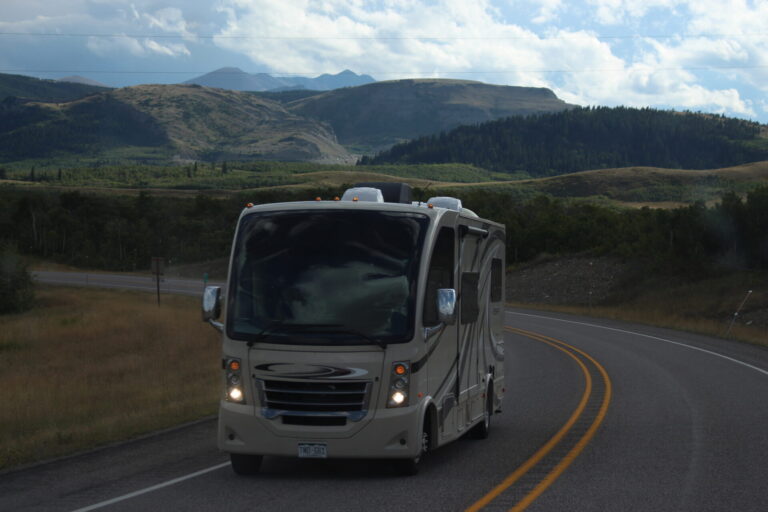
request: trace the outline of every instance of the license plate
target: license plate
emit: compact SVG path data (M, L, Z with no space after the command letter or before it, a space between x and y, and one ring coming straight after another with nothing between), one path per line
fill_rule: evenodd
M327 444L298 444L298 456L301 458L327 458Z

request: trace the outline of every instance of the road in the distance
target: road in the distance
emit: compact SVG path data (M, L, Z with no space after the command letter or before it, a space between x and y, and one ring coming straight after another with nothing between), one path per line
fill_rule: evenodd
M494 416L491 434L486 441L462 440L431 453L416 477L398 477L380 461L314 461L266 458L262 475L245 478L235 476L226 465L227 457L216 450L214 441L215 421L208 421L169 433L45 465L0 475L0 510L76 510L132 495L97 510L309 510L411 510L430 511L463 510L477 502L545 446L573 414L585 389L585 376L574 358L557 347L528 336L508 332L506 339L507 395L504 414ZM768 470L768 349L659 329L582 318L517 310L507 314L507 325L566 343L597 361L611 378L612 396L605 419L568 468L532 503L528 510L621 511L768 511L768 499L763 491ZM509 510L529 489L512 486L489 503L483 510ZM532 469L526 477L532 485L546 477L553 464ZM173 483L176 479L207 470L199 475Z
M32 271L32 276L35 281L46 284L106 288L130 289L142 291L156 292L157 288L156 278L152 275L114 274L94 272L95 273L77 272L43 271ZM203 279L166 278L161 276L160 283L160 293L200 296L204 286ZM222 282L207 282L211 285L223 286Z

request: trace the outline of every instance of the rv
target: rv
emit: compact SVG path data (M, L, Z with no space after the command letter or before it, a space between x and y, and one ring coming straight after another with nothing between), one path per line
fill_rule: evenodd
M391 459L403 474L414 474L425 454L466 434L485 439L494 413L500 412L504 394L503 301L505 258L505 226L479 217L454 197L435 197L423 202L412 201L408 184L370 183L357 185L335 200L249 205L240 214L232 248L227 288L206 287L203 298L203 318L223 333L222 373L223 393L219 408L218 448L230 454L232 467L238 475L258 472L263 456Z

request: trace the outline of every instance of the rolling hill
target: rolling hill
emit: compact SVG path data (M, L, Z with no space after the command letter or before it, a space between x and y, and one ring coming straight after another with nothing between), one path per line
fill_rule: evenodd
M145 85L114 90L66 103L36 103L7 101L0 105L0 158L6 161L73 154L110 156L114 151L138 155L150 148L153 154L167 160L329 160L349 158L347 152L336 141L332 129L320 122L300 117L288 111L278 103L245 93L193 86Z
M28 100L50 102L64 102L76 100L91 94L107 91L108 88L95 85L68 81L45 80L21 75L0 74L0 102L12 97Z
M211 88L194 85L146 85L112 90L72 101L33 101L8 98L0 107L0 159L5 162L37 158L94 156L113 161L121 160L160 163L176 160L267 160L337 162L354 162L360 149L381 148L419 134L438 132L465 122L477 122L503 116L563 110L570 107L548 90L487 85L482 83L450 80L400 80L339 89L323 93L300 90L255 93Z
M287 104L290 110L302 116L319 119L332 126L340 142L345 145L360 147L367 152L420 136L448 130L463 124L473 124L509 116L561 111L573 107L557 98L549 89L490 85L472 81L433 79L414 79L378 82L353 88L340 89L296 100Z
M768 140L764 126L754 122L714 115L619 107L579 108L559 112L526 117L510 117L473 126L462 126L447 133L427 136L394 146L371 158L363 158L362 164L385 164L466 163L493 171L506 173L523 172L535 177L557 175L592 169L640 166L693 169L707 169L731 166L768 159Z

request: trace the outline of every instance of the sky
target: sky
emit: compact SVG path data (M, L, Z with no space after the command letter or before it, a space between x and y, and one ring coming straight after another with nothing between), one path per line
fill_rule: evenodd
M79 75L116 87L148 83L179 83L222 67L237 67L249 73L268 73L278 76L312 76L349 70L383 80L407 78L458 78L495 84L551 88L562 100L578 105L627 106L711 112L768 123L768 0L372 0L136 0L132 2L109 0L0 0L0 72L50 78Z

